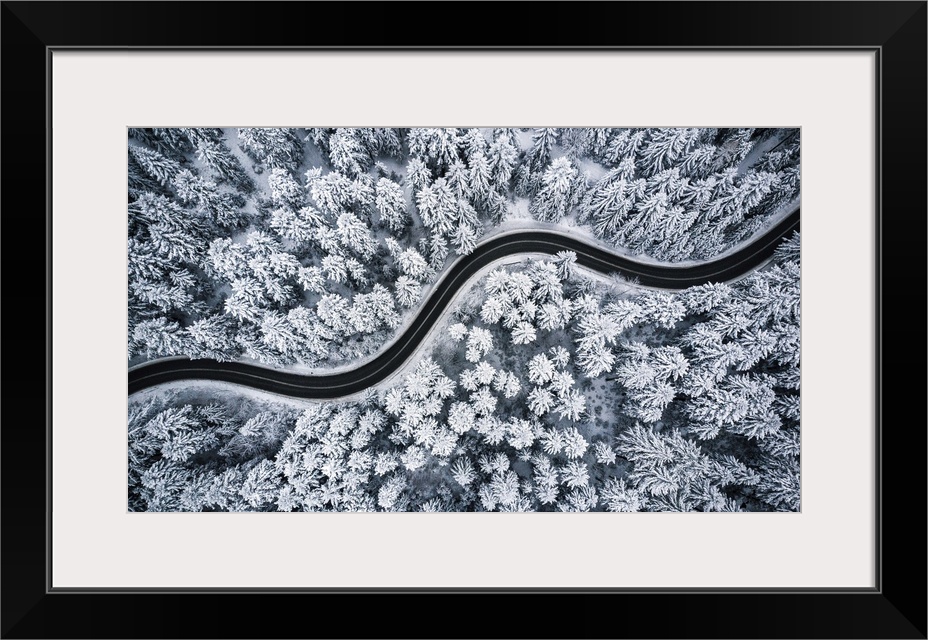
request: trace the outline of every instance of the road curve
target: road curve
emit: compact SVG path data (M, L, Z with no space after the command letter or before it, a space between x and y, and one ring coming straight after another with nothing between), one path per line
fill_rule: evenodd
M543 253L552 255L560 251L575 251L579 265L607 274L618 273L629 278L637 278L641 285L670 289L680 289L709 282L724 282L734 280L756 268L770 258L777 245L794 230L799 230L800 212L799 208L750 244L731 254L715 260L687 267L642 263L616 254L571 237L545 231L526 231L498 237L481 245L471 254L453 265L441 285L433 290L411 325L390 347L375 358L352 370L326 375L309 375L277 370L238 362L222 362L206 359L160 359L132 369L128 377L128 395L159 384L188 379L211 380L237 384L287 396L311 399L332 399L358 393L386 379L411 356L461 287L478 271L495 260L518 253Z

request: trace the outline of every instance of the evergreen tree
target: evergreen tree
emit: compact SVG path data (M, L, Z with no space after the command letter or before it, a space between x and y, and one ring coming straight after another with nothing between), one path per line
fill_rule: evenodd
M532 214L537 220L556 222L565 216L578 202L579 191L578 172L566 158L557 158L543 174L541 182L541 187L533 199L531 205Z
M375 203L382 223L395 233L403 230L410 222L405 199L401 187L394 182L386 178L382 178L377 182Z
M518 163L518 149L509 136L503 135L495 138L492 144L488 148L486 157L491 176L490 183L496 186L503 192L507 191L514 171Z
M346 248L354 252L361 258L370 259L376 250L376 243L367 225L352 213L343 213L338 218L336 224L339 236L342 243Z
M551 152L559 137L558 130L553 128L540 128L534 130L532 137L532 146L527 156L529 168L532 172L540 173L546 169L551 157Z
M230 361L238 355L238 351L234 346L233 338L236 327L234 321L226 315L217 314L194 321L186 330L200 349L194 351L195 355L222 361Z
M648 131L644 129L626 129L620 131L615 135L607 146L602 158L606 163L618 166L628 163L628 171L634 172L636 158L648 135ZM633 176L626 174L627 179Z
M185 353L187 339L180 325L165 318L161 317L142 321L135 326L132 336L133 341L148 358L167 356L181 355Z
M471 462L465 457L457 459L451 468L452 475L456 482L462 487L466 489L472 484L477 477Z
M416 195L417 206L421 219L426 226L442 234L449 234L453 232L458 215L458 204L451 189L444 178L439 178L432 184L421 188Z
M691 128L663 128L663 129L650 129L647 142L637 155L639 171L647 175L652 175L672 166L694 146L699 141L699 130Z
M459 130L452 128L413 128L408 130L407 142L411 156L417 156L428 164L432 170L440 174L454 162L459 159L458 148L460 134Z
M491 186L492 176L489 163L482 150L470 155L469 189L472 196L477 202L484 202L488 196Z
M179 164L156 151L144 147L134 146L129 146L129 152L135 161L142 170L148 175L156 180L163 186L168 185L180 169Z
M473 252L477 244L477 232L471 227L465 224L460 224L452 234L452 240L455 246L455 249L459 255L467 255Z
M302 140L297 134L295 129L281 128L239 128L237 132L239 143L244 151L257 161L265 164L271 168L282 168L293 172L299 167L303 159L303 149Z
M241 495L251 507L256 508L273 505L280 489L280 478L271 460L264 460L250 469L246 475L240 491Z
M638 512L644 510L647 504L646 497L636 490L628 487L624 479L609 478L606 483L602 492L602 499L605 504L607 509L612 512Z
M268 176L268 182L271 198L276 207L284 207L296 210L300 209L305 204L304 191L303 186L298 183L287 170L279 167L273 169Z
M398 278L395 284L397 301L404 307L412 307L418 301L421 296L421 285L414 279L408 276L404 275Z
M527 344L535 341L537 335L534 327L531 323L522 321L513 329L512 338L514 344Z
M469 128L460 137L460 145L464 152L470 163L476 154L485 153L488 146L487 140L482 131L477 128Z
M199 161L203 163L214 172L220 181L227 181L248 192L254 189L254 183L247 175L240 161L228 148L221 139L212 139L204 138L197 141L196 156Z
M428 278L429 270L429 265L421 255L413 247L405 250L398 256L397 261L403 273L416 280L422 282Z
M334 169L349 177L355 177L367 171L373 163L371 149L376 143L372 140L364 141L363 130L355 129L338 128L328 139L328 153L330 161Z

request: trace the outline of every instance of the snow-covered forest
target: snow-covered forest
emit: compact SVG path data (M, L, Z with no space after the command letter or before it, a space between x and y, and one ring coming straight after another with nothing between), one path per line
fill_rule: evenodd
M799 234L782 241L770 262L739 280L665 292L586 270L568 250L551 257L513 256L486 269L462 292L399 374L361 395L339 400L297 402L222 389L152 389L129 399L129 509L133 511L299 511L795 511L799 509ZM165 355L247 362L311 373L350 369L383 349L404 328L453 262L503 230L562 229L603 248L650 263L695 264L724 254L753 239L799 205L799 129L253 129L185 129L129 129L128 152L128 354L130 367Z

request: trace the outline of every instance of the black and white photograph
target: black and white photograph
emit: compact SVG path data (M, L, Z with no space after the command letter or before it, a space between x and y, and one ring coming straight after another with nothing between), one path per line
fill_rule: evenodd
M8 337L23 345L44 339L44 355L8 353L6 446L7 492L0 638L289 637L295 623L285 617L240 614L303 603L363 602L366 616L313 625L313 635L372 637L410 634L397 602L430 595L432 618L461 613L455 598L557 602L550 615L502 618L500 636L627 637L927 638L924 553L925 433L909 424L926 410L910 373L913 296L886 293L925 274L927 1L565 4L522 11L529 27L438 11L400 11L388 4L208 3L45 2L4 0L0 29L9 73L4 74L7 196ZM456 616L454 635L483 637L487 616Z
M800 512L800 128L537 128L132 127L127 130L128 208L128 512L302 511L423 512Z

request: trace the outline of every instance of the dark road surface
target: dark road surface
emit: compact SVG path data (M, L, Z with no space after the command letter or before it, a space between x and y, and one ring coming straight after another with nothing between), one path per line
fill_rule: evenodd
M727 282L749 273L770 258L777 245L793 231L799 229L800 213L798 209L753 242L732 254L716 260L685 267L642 263L610 252L570 237L543 231L527 231L496 238L476 248L473 253L454 264L440 286L434 289L409 327L389 348L374 359L352 370L328 375L308 375L271 369L237 362L221 362L205 359L159 359L135 368L128 375L128 395L162 383L188 379L223 381L288 396L311 399L332 399L360 392L386 379L412 355L458 291L468 279L494 260L519 253L543 253L552 255L560 251L575 251L579 265L607 274L617 273L629 278L637 278L641 285L667 289L680 289L709 282Z

